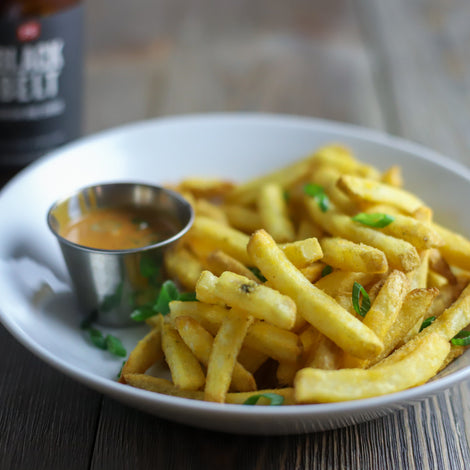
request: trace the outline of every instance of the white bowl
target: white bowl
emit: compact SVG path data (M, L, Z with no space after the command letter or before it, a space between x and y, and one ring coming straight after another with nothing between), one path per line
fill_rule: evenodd
M445 389L470 376L470 353L466 353L452 364L433 381L410 390L375 398L341 403L279 407L256 407L214 404L161 395L129 387L115 382L122 361L90 345L83 331L79 328L80 316L58 244L47 228L46 212L55 200L76 189L101 181L137 181L153 184L173 182L190 175L220 176L242 181L302 157L323 144L339 142L351 147L360 159L384 169L394 163L403 167L407 187L433 207L437 220L465 234L470 234L470 212L466 209L470 196L470 174L469 170L420 146L376 132L342 124L305 118L267 115L221 114L160 119L134 124L84 139L63 148L25 169L4 188L0 197L0 319L13 336L34 353L55 368L83 383L126 404L167 419L209 429L248 434L278 434L301 433L331 429L372 419L400 409ZM122 338L129 351L146 330L144 326L120 330L105 330Z

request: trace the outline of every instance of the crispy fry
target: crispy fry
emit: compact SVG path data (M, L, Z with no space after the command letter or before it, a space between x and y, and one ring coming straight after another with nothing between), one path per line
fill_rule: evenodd
M282 188L279 184L269 183L260 188L257 204L263 227L269 232L278 243L293 241L295 236L294 227L288 215L287 207Z
M289 297L271 288L234 273L226 271L218 278L206 270L201 276L196 287L196 294L198 299L210 303L215 303L239 308L248 312L256 318L266 321L282 328L289 329L294 326L296 314L296 306L293 300Z
M303 178L307 175L312 166L315 155L310 155L303 159L285 167L263 176L253 179L234 188L227 196L227 201L233 203L245 205L255 202L259 192L260 187L266 184L273 182L280 185L284 189L292 185Z
M363 323L373 330L378 338L383 340L389 330L397 317L409 288L409 282L405 274L397 270L391 272L377 296L372 304L370 309L365 316Z
M180 335L186 344L201 363L207 367L209 360L213 344L213 336L206 330L194 319L188 316L181 316L175 319L175 325ZM244 392L256 390L256 383L251 373L246 370L239 362L236 362L233 370L232 385L235 390Z
M207 268L215 275L219 276L225 271L230 271L237 274L241 275L255 282L259 282L259 280L255 274L243 264L234 258L220 250L216 250L209 254L206 260Z
M265 354L270 357L281 362L289 362L294 363L302 356L302 344L297 334L262 321L254 321L247 333L244 344L248 347Z
M179 185L179 189L184 192L188 192L192 194L196 197L211 198L223 196L234 188L234 183L215 178L197 177L193 178L185 178Z
M190 350L182 340L179 334L176 330L168 321L164 321L162 328L162 347L166 361L170 369L173 381L178 388L185 390L198 390L205 384L205 376L198 361Z
M324 256L320 244L316 238L309 238L290 243L280 245L280 247L291 262L298 268L302 268L306 267L312 263L319 260Z
M162 315L156 315L155 318L154 326L150 332L142 339L138 342L136 346L130 354L122 369L119 381L125 384L125 375L131 373L143 373L154 364L162 360L163 356L161 333L162 328L161 323L162 319Z
M433 376L442 364L449 353L450 345L443 337L436 333L430 334L419 342L413 350L396 363L367 370L359 369L324 370L309 368L302 369L297 374L294 387L296 402L303 403L334 402L359 399L382 395L399 391L424 383Z
M329 296L314 286L294 267L268 234L264 230L259 230L251 237L248 247L250 255L265 277L281 292L291 297L296 303L300 315L338 345L352 354L366 358L379 352L382 348L381 342L371 330L346 311Z
M262 228L262 224L260 216L257 210L247 207L240 205L231 204L223 205L223 209L230 224L233 228L237 229L246 233L251 233L256 230Z
M207 366L207 377L204 392L204 400L223 403L231 382L234 369L237 357L248 329L254 318L232 309L230 315L227 315L219 329L214 339Z
M368 177L374 179L380 179L380 172L373 167L357 160L353 155L350 149L342 145L335 144L331 144L322 147L315 152L314 161L316 167L323 165L333 167L341 173L355 174L361 176Z
M311 198L305 198L306 207L313 220L320 225L328 232L335 236L339 236L350 240L357 243L362 243L376 248L384 252L391 268L399 269L405 272L413 271L419 264L420 260L416 248L407 242L390 236L368 227L364 226L332 208L326 212L322 212L315 200Z
M323 256L322 261L327 264L333 267L348 271L375 273L384 273L388 271L388 264L385 254L381 251L375 248L360 243L358 244L342 238L332 237L325 237L320 242L321 248L323 252Z
M384 203L394 206L407 213L412 213L425 204L419 198L404 189L395 187L370 179L349 175L343 175L338 181L338 186L353 199L359 202Z
M193 291L197 281L203 269L202 265L198 259L185 247L181 245L177 245L176 247L168 250L165 255L165 267L169 276L172 278L176 279L188 290Z

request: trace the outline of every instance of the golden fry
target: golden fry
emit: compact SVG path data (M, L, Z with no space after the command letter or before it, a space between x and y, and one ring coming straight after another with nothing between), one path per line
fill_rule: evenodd
M231 313L227 315L219 329L214 339L207 367L207 377L205 385L204 394L205 400L223 403L231 382L234 368L236 363L236 359L242 346L246 333L253 320L253 318L238 312L236 312L232 309Z
M381 342L373 332L345 310L332 298L314 286L294 267L268 234L261 230L252 235L248 247L250 255L263 274L271 283L277 289L294 300L300 315L339 346L354 355L366 358L376 354L383 348Z

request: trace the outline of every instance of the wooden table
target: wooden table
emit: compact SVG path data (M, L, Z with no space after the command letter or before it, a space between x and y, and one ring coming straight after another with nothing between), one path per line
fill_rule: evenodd
M210 0L113 1L95 0L87 4L86 133L90 133L131 121L172 114L217 111L259 111L314 116L365 125L417 141L470 165L470 47L470 3L464 0L365 0L295 1L273 0ZM281 437L249 437L211 432L168 422L124 406L69 379L38 360L0 327L0 469L159 469L305 469L309 468L408 469L460 469L470 460L470 384L460 384L443 395L387 417L356 426L321 433Z

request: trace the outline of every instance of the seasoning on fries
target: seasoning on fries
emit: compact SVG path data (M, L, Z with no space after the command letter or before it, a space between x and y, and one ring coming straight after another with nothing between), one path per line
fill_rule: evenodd
M470 332L464 331L470 323L470 240L433 221L433 211L404 185L401 167L395 166L382 170L361 162L345 146L329 145L290 165L241 184L215 178L189 178L172 186L189 200L197 212L194 226L165 257L166 274L184 290L194 291L196 296L177 296L163 312L146 319L151 331L137 344L122 369L120 381L134 387L178 397L222 403L276 406L356 400L400 391L427 382L470 346ZM170 380L153 376L151 372L154 365L167 368Z

